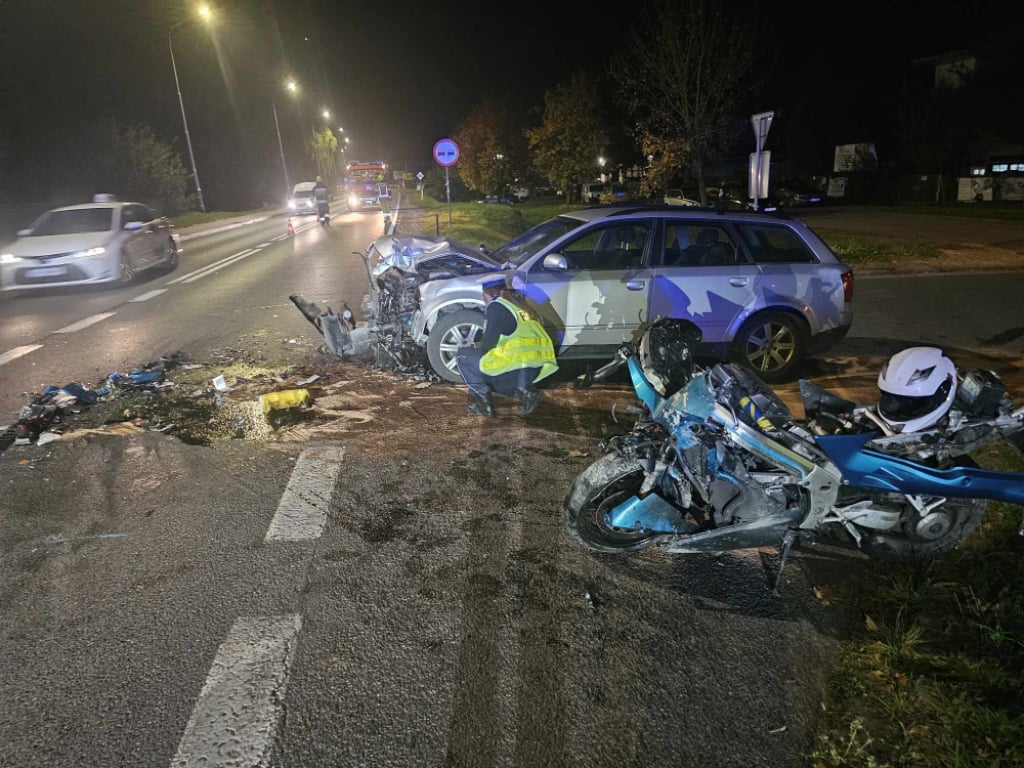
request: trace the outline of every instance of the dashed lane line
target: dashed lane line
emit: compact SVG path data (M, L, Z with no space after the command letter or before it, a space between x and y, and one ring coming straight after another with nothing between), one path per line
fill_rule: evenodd
M161 289L156 289L131 299L129 299L129 302L143 302L165 293L168 289L165 288Z
M114 315L114 311L92 315L53 332L59 334L72 333L90 326Z
M335 480L342 465L345 447L324 446L307 449L301 453L265 537L265 541L305 541L319 538L325 526Z
M283 709L289 673L295 658L302 618L298 613L265 617L239 617L216 653L211 669L194 707L170 768L252 768L269 765L273 743Z
M5 364L41 348L44 345L38 344L31 344L17 347L0 354L0 365Z

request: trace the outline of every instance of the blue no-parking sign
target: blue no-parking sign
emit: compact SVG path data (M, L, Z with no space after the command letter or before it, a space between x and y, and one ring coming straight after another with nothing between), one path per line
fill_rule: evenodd
M457 144L450 138L442 138L435 143L433 150L433 155L436 162L441 166L446 168L455 164L459 158L459 149Z

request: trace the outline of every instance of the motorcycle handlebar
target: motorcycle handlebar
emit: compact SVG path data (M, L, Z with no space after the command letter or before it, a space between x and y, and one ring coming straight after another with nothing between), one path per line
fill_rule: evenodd
M604 380L620 368L632 353L632 349L627 345L623 345L618 349L614 358L608 363L604 365L596 371L592 372L590 368L581 376L576 379L575 388L580 389L584 389L590 387L594 382Z

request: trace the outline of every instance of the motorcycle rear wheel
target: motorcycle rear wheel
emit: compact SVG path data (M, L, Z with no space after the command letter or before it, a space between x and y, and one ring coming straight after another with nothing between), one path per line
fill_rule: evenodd
M585 546L595 551L607 553L621 553L637 551L653 544L662 534L651 531L614 528L606 524L605 513L638 492L644 480L644 470L638 458L624 457L613 453L606 455L592 464L578 476L574 482L566 503L565 516L570 533Z
M936 559L953 550L972 534L984 518L987 505L987 499L967 498L948 498L945 502L922 520L914 509L904 524L902 533L866 531L860 543L861 550L870 557L879 561L896 563L922 561ZM963 465L978 466L967 457L962 457L956 462Z

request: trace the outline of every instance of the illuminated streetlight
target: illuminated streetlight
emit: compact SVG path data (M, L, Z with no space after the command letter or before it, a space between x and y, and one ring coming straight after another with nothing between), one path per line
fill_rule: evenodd
M181 111L187 148L189 155L198 201L201 211L205 213L206 211L193 153L184 105L173 51L172 36L174 31L189 19L185 19L173 25L168 32L168 43L179 104ZM202 5L198 10L198 15L203 19L212 18L212 13L208 5Z

